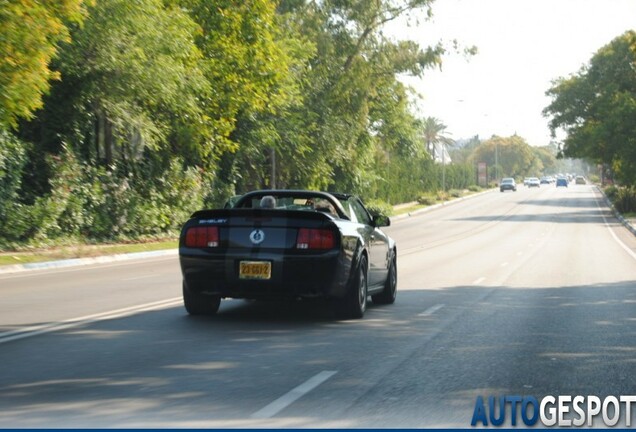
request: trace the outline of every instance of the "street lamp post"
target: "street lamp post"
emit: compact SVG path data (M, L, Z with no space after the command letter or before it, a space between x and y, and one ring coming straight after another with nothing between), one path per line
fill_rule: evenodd
M446 191L445 184L445 144L446 143L442 142L442 171L443 177L442 181L443 191L444 193ZM442 194L444 198L444 196L446 194Z
M495 143L495 166L496 176L495 180L498 184L499 179L498 172L498 145L499 144Z

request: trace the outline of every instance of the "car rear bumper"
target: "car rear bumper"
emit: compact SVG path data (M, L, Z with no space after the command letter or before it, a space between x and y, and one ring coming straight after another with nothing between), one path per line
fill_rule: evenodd
M282 255L278 253L259 252L254 254L238 253L210 254L203 251L190 251L180 250L180 263L183 277L189 289L195 292L232 298L268 299L291 298L324 298L341 297L345 295L350 275L351 261L346 255L337 250L313 254L304 254ZM267 280L239 278L240 261L263 261L271 263L271 277Z

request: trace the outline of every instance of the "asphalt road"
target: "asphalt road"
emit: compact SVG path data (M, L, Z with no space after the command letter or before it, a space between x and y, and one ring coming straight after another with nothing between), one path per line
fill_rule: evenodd
M187 317L180 300L180 275L176 257L6 275L0 275L0 428L27 427L334 427L469 427L477 396L530 395L539 399L546 395L636 395L636 238L617 222L592 186L573 186L567 189L550 187L506 193L492 192L393 223L387 230L398 242L398 301L392 306L370 306L363 320L339 321L325 304L224 301L217 317Z

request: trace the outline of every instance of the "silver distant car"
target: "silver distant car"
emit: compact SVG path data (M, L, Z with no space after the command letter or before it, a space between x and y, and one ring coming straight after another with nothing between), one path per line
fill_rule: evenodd
M500 187L500 192L503 192L507 190L517 191L516 181L512 178L504 178L501 180Z

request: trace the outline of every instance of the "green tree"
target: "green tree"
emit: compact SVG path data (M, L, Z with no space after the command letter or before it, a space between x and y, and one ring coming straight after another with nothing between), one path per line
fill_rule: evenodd
M566 134L562 150L564 156L569 157L585 158L596 163L602 163L611 165L618 178L626 183L636 184L636 94L636 31L629 30L615 39L595 53L588 65L569 77L556 80L546 94L552 98L551 104L544 109L544 114L550 118L550 127L555 134L557 130L563 130Z
M537 168L534 175L551 174L555 172L557 159L556 161L557 152L554 146L544 146L542 147L531 147L534 153L540 164L536 164Z
M208 95L208 87L199 68L200 54L194 43L194 37L199 27L177 7L165 6L161 0L110 0L97 2L89 10L89 17L81 27L76 27L72 33L73 42L62 47L58 64L63 80L59 90L49 102L51 111L58 111L60 106L71 106L75 115L66 122L82 132L74 137L73 130L61 134L88 147L86 153L108 165L118 160L132 161L140 157L144 148L158 148L166 141L172 126L180 121L174 118L185 118L194 123L206 121L199 107L199 99Z
M207 154L218 157L224 153L237 151L241 145L229 136L235 130L239 115L250 116L266 112L272 113L295 97L295 91L286 92L289 70L296 64L290 56L297 53L294 47L278 40L281 34L276 22L276 3L270 0L252 0L245 2L230 0L178 0L178 4L187 11L201 29L195 41L203 56L202 71L213 92L201 99L206 116L210 121L211 133L202 144L206 146Z
M369 187L369 173L372 169L375 140L375 129L385 122L389 102L383 96L401 90L394 86L398 74L403 73L420 76L426 68L438 66L445 48L439 46L423 48L410 41L395 42L386 38L381 31L383 25L405 14L420 10L430 13L430 1L382 1L372 2L357 0L334 0L323 2L317 11L319 44L317 61L312 64L313 77L310 81L314 84L310 99L317 121L317 137L320 141L320 152L328 157L332 181L338 189L360 191Z
M84 17L83 0L47 0L35 2L24 0L1 0L0 5L0 76L0 127L16 127L18 118L31 118L33 111L42 106L42 95L49 90L51 80L59 79L59 72L50 69L49 65L56 53L58 42L69 41L68 22L80 23Z
M537 171L541 171L540 160L535 155L532 149L523 138L517 135L509 137L504 137L494 136L489 139L482 142L474 151L470 158L473 163L482 162L486 162L491 169L491 179L497 181L495 172L498 172L499 178L506 177L512 177L517 178L532 175L537 175Z
M279 69L287 65L287 79L279 80L271 89L298 89L283 103L271 104L272 110L261 112L251 109L243 109L231 137L237 144L237 154L226 154L222 159L225 177L235 181L239 190L271 185L361 191L371 188L374 181L381 181L374 174L375 154L386 150L383 146L394 147L412 132L405 130L391 139L389 133L412 125L412 115L408 113L406 91L396 78L399 73L421 74L425 68L438 65L444 51L441 46L423 49L413 42L397 42L386 39L380 32L384 24L410 11L428 7L429 1L381 1L377 2L329 0L324 2L282 1L278 7L278 22L282 30L275 34L275 42L287 46L296 41L288 62L279 61ZM272 182L272 170L277 178Z
M431 155L435 155L435 148L437 144L441 144L443 148L454 145L455 141L448 136L447 127L439 119L432 117L428 117L423 120L422 131L423 138L426 145L426 149Z
M469 162L470 156L474 150L481 142L478 135L476 135L468 139L461 139L456 141L455 144L451 150L450 153L453 163L460 163L460 164Z

